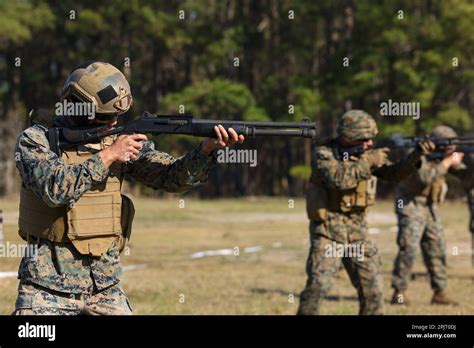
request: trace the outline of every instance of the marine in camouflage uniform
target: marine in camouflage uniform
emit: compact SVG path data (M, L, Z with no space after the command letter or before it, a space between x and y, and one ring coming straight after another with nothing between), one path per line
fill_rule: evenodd
M438 211L438 205L442 203L447 192L447 187L445 177L450 172L465 181L472 178L472 174L462 162L462 154L453 155L454 148L442 150L446 152L445 157L440 160L424 156L419 170L398 185L396 189L396 202L395 206L399 229L397 239L399 251L394 263L392 282L394 293L392 299L392 304L409 304L406 292L413 265L415 261L418 245L421 245L423 259L431 280L431 286L434 292L432 304L457 304L457 302L449 298L445 290L447 286L446 263L446 249L443 228ZM457 135L453 129L445 126L437 126L432 133L433 137L456 137ZM453 156L459 156L458 161L452 161Z
M468 201L470 210L470 216L471 214L470 221L470 230L474 235L474 187L473 187L467 190Z
M470 175L468 180L463 180L463 184L466 191L468 202L470 213L470 220L469 229L474 236L474 173L473 175L474 169L474 154L468 154L466 162L467 166L466 170L469 171L469 175ZM474 261L474 254L473 259ZM473 247L474 250L474 244Z
M467 163L467 167L471 174L471 179L464 183L464 185L466 192L470 215L469 229L471 233L471 263L474 268L474 173L473 175L474 167L474 154L469 154Z
M101 152L119 140L106 138L99 144L90 144L82 148L76 147L59 157L51 150L47 135L48 128L44 121L25 129L19 137L16 148L17 166L22 179L22 190L20 202L20 235L30 243L37 245L37 254L23 257L19 269L19 288L14 314L18 315L41 314L75 315L80 314L131 314L132 309L121 285L122 272L120 254L129 236L132 211L123 210L125 202L109 204L108 199L120 194L121 179L126 174L153 189L171 192L184 192L205 183L210 168L215 162L214 155L203 150L201 145L183 157L177 158L156 150L153 141L144 141L134 161L115 162L108 167ZM74 100L84 95L94 98L98 113L96 118L112 119L129 108L131 103L130 86L119 70L107 63L96 62L84 64L75 69L66 83L66 99ZM76 118L59 116L55 120L56 125L77 123ZM86 202L96 204L94 210L90 211ZM109 221L113 224L112 232L107 230ZM108 96L100 92L107 88ZM75 87L81 94L73 94ZM81 150L86 156L80 159ZM124 223L125 211L128 215ZM227 141L224 146L233 144Z
M312 166L311 186L307 192L307 212L310 219L310 247L306 270L308 278L305 289L301 293L298 314L303 315L319 314L321 303L330 290L334 278L342 262L358 294L360 307L359 314L364 315L383 314L383 284L380 272L380 259L376 245L369 239L366 212L367 207L373 204L375 199L376 177L391 181L399 181L416 171L422 151L427 151L434 146L429 143L425 143L405 160L394 164L387 160L388 149L369 149L374 144L372 140L378 133L377 125L372 117L362 110L352 110L345 113L340 120L337 130L339 137L315 149ZM356 145L362 148L362 154L351 156L348 150ZM331 251L342 248L353 253L336 253Z

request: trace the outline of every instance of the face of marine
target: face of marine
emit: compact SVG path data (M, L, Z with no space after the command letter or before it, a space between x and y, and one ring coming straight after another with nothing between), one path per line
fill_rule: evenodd
M348 147L363 145L364 150L371 148L374 146L374 142L373 139L365 139L357 140L349 142L344 141L344 139L341 139L341 142L343 146Z
M103 124L105 128L104 127L104 131L107 131L112 129L117 123L117 116L109 120L101 120L97 118L96 118L93 120L92 121L93 124Z

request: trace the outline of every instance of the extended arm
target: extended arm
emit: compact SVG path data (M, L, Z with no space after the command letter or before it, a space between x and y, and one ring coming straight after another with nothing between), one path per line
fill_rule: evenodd
M376 176L386 181L399 182L405 179L416 172L420 167L420 155L417 151L413 151L407 158L401 161L394 163L388 164L374 170L373 173Z
M169 192L184 192L189 190L206 182L210 167L215 163L214 157L205 153L200 145L183 157L175 158L168 154L155 150L154 142L148 141L144 143L136 160L127 165L127 173L131 175L136 180L156 190L163 190Z

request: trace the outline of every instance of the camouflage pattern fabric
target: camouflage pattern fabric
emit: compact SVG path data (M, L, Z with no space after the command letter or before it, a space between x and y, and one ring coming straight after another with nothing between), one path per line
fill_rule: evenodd
M323 223L310 222L310 241L311 245L306 268L308 277L306 286L300 296L300 305L298 311L298 315L315 315L319 314L322 301L329 292L333 282L333 278L337 275L342 262L347 272L353 286L357 289L360 306L359 315L378 315L383 314L383 283L380 271L381 262L376 245L368 238L353 241L351 245L357 245L358 250L362 251L361 256L344 257L328 256L327 250L334 247L335 241L324 236L326 228ZM366 217L356 214L352 216L348 215L330 213L331 225L346 229L346 235L367 233Z
M368 230L365 209L349 213L335 212L329 212L327 221L317 224L310 222L310 234L311 242L307 267L308 280L306 286L301 295L298 314L318 314L322 300L329 290L335 273L342 261L359 295L360 314L383 314L383 296L382 281L379 269L380 263L377 249L368 237ZM418 159L414 157L410 157L403 161L395 163L390 163L377 169L372 169L367 161L363 158L355 158L344 161L338 157L339 146L337 141L332 141L324 146L316 147L312 165L312 181L321 181L326 188L336 188L340 190L354 189L360 181L369 179L373 175L389 181L401 181L417 169ZM360 243L364 245L365 261L359 262L344 258L340 260L326 257L321 252L321 247L330 241L343 244L352 243Z
M115 285L101 291L94 290L90 289L78 294L73 294L56 291L33 284L22 280L19 285L18 296L13 315L81 315L85 314L90 315L132 315L132 308L120 284Z
M119 253L119 246L117 241L114 242L106 253L102 254L100 258L80 254L71 243L57 243L46 240L41 240L37 250L37 254L32 257L23 257L20 263L19 272L19 278L49 289L61 292L73 294L79 294L87 291L93 287L99 290L103 290L120 282L122 275Z
M339 122L337 128L337 132L338 136L343 138L346 142L352 142L358 140L373 139L378 133L378 128L376 123L372 116L362 110L350 110L344 113Z
M399 230L397 240L399 247L399 252L395 260L392 281L392 288L402 291L406 290L418 247L421 243L423 259L430 276L432 289L436 291L441 290L447 287L445 242L443 229L437 209L436 204L427 205L427 199L419 195L424 187L446 175L448 171L440 162L427 161L426 158L422 158L422 166L416 173L402 182L396 190L396 211L398 218ZM474 187L474 177L471 169L463 165L448 169L450 173L458 177L467 189L469 199L469 187ZM437 128L438 136L454 136L441 126ZM398 202L403 202L403 206L399 206ZM471 222L473 209L471 205ZM470 227L474 229L472 221Z
M446 175L448 171L442 164L427 160L423 157L420 169L397 186L396 191L396 210L399 229L397 239L399 251L395 260L392 281L392 288L402 291L407 289L410 275L416 256L416 252L420 243L424 261L430 276L432 289L436 291L447 287L445 244L443 228L437 210L437 203L432 203L420 194L424 187Z
M16 164L22 178L23 185L37 194L48 206L55 207L67 204L72 200L77 200L95 184L105 181L110 172L105 166L97 153L80 165L67 165L54 153L50 149L46 134L47 128L40 125L35 125L25 130L18 139L16 149ZM79 254L70 243L53 243L42 239L39 246L37 258L22 258L19 270L19 277L22 283L29 283L54 291L71 294L79 294L92 287L94 291L101 292L119 283L122 275L119 254L119 245L115 242L107 252L99 258ZM155 150L153 142L148 141L143 144L136 161L122 165L122 170L138 181L152 188L173 192L185 192L206 182L210 167L215 163L215 158L204 153L199 146L182 158L175 158L165 153Z
M329 188L336 188L340 190L355 189L359 181L370 179L373 174L381 179L388 181L399 182L417 170L416 166L418 162L409 157L403 161L388 164L376 169L371 168L368 162L363 158L345 161L338 158L338 144L335 140L324 146L316 148L312 164L312 174L311 179L314 183L318 178ZM353 229L347 230L336 221L327 226L328 228L319 232L329 238L341 243L349 241L366 239L366 230L362 228L361 230ZM359 214L365 217L365 212L361 211Z
M448 169L440 163L437 163L433 161L428 161L424 155L421 160L421 165L419 169L405 180L401 181L396 188L396 195L397 201L401 199L404 203L416 199L421 202L425 202L425 199L421 195L423 188L432 183L447 175Z
M431 286L434 291L439 291L445 289L447 285L446 264L446 254L443 227L440 221L435 207L422 204L411 201L401 209L397 209L398 225L399 229L397 239L399 251L395 261L392 282L392 287L399 291L404 291L407 289L413 265L415 261L418 248L420 244L424 263L430 276Z
M474 155L468 153L465 158L466 165L460 166L459 170L458 168L450 169L450 173L456 176L461 182L466 191L467 198L470 214L470 219L469 228L472 233L474 233Z

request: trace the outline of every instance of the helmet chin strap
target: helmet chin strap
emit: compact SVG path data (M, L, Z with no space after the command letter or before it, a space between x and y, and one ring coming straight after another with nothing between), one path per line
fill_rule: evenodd
M87 116L70 116L58 115L54 120L54 125L56 126L69 127L80 126L84 126L88 125L90 120L89 120Z
M117 114L110 114L96 113L95 115L95 119L98 121L104 122L104 123L118 118L119 115Z

